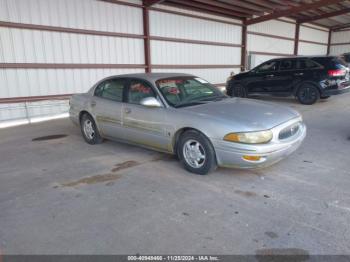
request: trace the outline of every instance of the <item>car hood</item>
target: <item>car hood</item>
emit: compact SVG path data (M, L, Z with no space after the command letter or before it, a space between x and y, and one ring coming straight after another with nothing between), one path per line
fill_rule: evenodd
M224 124L233 125L241 131L253 131L270 129L285 122L290 121L288 120L301 116L298 112L288 107L278 105L264 102L257 101L252 99L232 98L228 98L221 101L215 102L210 102L203 104L182 108L182 110L185 110L189 113L195 114L199 117L203 117L207 119L218 120Z

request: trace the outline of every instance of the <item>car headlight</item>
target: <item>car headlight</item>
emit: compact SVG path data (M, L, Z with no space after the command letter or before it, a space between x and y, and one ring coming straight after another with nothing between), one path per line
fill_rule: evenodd
M224 140L226 141L242 143L251 144L258 144L267 143L271 140L273 135L271 130L265 130L267 131L250 132L234 133L230 133L224 136Z

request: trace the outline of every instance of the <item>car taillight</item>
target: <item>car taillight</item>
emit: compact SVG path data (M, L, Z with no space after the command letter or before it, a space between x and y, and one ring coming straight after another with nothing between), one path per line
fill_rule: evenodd
M334 70L328 70L328 75L331 76L342 76L346 74L346 70L342 69L338 69Z

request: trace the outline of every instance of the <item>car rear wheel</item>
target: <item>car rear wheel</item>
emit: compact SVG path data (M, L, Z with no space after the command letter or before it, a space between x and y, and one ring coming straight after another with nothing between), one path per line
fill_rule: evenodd
M298 90L296 95L298 100L301 104L309 105L313 104L319 99L320 95L319 91L318 91L317 87L314 86L310 84L303 84Z
M204 135L197 131L191 130L185 132L180 138L177 153L180 160L185 169L193 173L201 175L205 175L212 171L216 169L217 165L216 161L215 152L213 147L210 141Z
M95 123L93 119L89 114L85 113L81 118L80 124L81 128L81 130L84 140L89 144L98 144L102 142L104 140L103 139L100 135Z
M233 96L235 97L239 97L243 98L247 97L247 93L246 88L242 85L238 84L239 85L235 85L233 88Z

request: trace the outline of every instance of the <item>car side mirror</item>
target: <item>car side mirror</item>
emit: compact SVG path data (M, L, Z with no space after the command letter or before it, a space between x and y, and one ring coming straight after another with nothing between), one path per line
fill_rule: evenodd
M149 97L141 99L140 104L146 107L153 108L158 108L162 107L161 103L154 97Z

